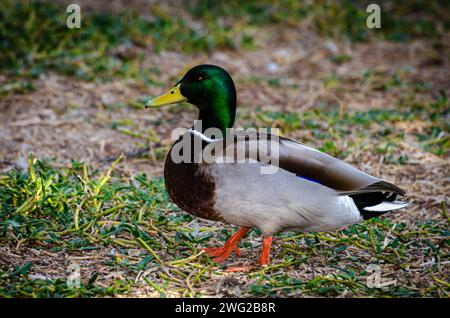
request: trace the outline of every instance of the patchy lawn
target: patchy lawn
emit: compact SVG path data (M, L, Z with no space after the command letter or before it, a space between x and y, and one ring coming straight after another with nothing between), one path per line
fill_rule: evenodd
M449 201L450 183L449 158L449 110L450 46L447 8L417 3L414 10L400 5L386 6L390 14L381 30L371 31L365 27L365 7L342 0L343 6L327 0L323 6L284 1L272 8L263 0L240 6L236 0L210 9L208 1L193 1L181 6L135 0L126 9L117 1L81 1L83 28L70 30L65 27L65 6L48 2L4 1L0 4L0 111L0 297L176 297L180 296L297 297L323 296L334 297L450 297ZM176 127L190 127L197 114L187 103L160 110L143 110L142 100L166 90L188 66L208 62L224 66L236 81L239 104L236 127L279 127L284 135L306 143L406 189L412 203L409 208L332 233L280 233L274 241L271 267L240 273L227 273L226 266L256 264L261 244L260 234L254 230L241 242L242 257L233 256L226 264L215 264L199 251L200 247L220 245L237 229L233 226L197 219L177 208L168 198L162 177L164 158L171 144L170 134ZM81 282L77 289L74 272L80 272ZM377 273L381 275L378 286L372 284Z

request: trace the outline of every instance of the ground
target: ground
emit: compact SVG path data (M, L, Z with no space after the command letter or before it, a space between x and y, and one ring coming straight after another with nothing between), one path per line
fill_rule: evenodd
M55 4L22 1L20 6L6 0L2 5L0 96L0 297L176 297L180 296L295 297L327 296L352 297L448 297L450 292L449 227L449 116L450 40L445 5L418 3L422 17L386 2L391 11L380 31L366 29L364 5L326 1L320 5L283 1L271 8L263 0L240 6L236 0L210 9L208 1L179 2L133 1L126 6L120 1L81 1L83 28L68 31L65 25L65 1ZM189 128L197 114L188 103L157 110L143 110L143 100L166 91L188 67L202 63L218 64L228 70L234 79L239 93L236 127L278 127L284 135L331 154L365 171L404 188L411 203L409 208L332 233L281 233L274 238L271 266L232 274L225 269L233 265L255 265L261 248L261 234L254 230L241 242L241 258L234 255L224 264L214 264L199 248L219 246L236 230L234 226L202 220L184 213L169 200L162 177L164 158L172 142L171 133L176 127ZM75 278L78 271L82 279L79 286Z

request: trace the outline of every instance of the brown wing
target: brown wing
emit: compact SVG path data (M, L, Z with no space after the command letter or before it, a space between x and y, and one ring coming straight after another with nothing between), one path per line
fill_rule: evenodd
M280 167L304 177L316 180L325 186L347 193L345 194L380 191L387 191L402 194L406 193L403 190L392 184L370 175L348 164L329 155L312 148L286 138L280 136Z
M379 191L385 191L397 193L403 195L405 191L390 183L367 174L342 161L320 151L284 137L270 135L269 149L274 149L278 148L279 152L278 167L305 178L314 180L323 185L336 190L345 194L352 194ZM225 148L228 156L230 150L237 152L241 149L245 149L245 153L248 158L268 163L261 159L256 148L262 143L268 143L256 133L254 136L240 137L235 138L234 143L229 142Z

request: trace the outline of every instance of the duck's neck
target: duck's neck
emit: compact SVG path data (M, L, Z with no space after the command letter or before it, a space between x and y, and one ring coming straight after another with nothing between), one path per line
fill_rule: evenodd
M223 139L226 135L226 129L233 127L235 117L236 109L236 95L234 91L225 91L220 98L214 98L209 102L212 104L206 105L202 105L198 106L199 110L200 110L198 120L201 120L201 132L203 133L209 128L218 128L222 133Z

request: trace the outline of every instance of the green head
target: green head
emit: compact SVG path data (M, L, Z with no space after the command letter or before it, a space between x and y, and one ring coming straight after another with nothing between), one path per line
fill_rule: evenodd
M154 107L168 105L185 101L194 105L199 109L199 120L202 120L202 130L213 127L218 128L225 134L225 129L233 126L236 109L236 90L232 78L223 68L213 65L204 64L196 66L190 69L174 87L166 93L149 101L145 106Z

